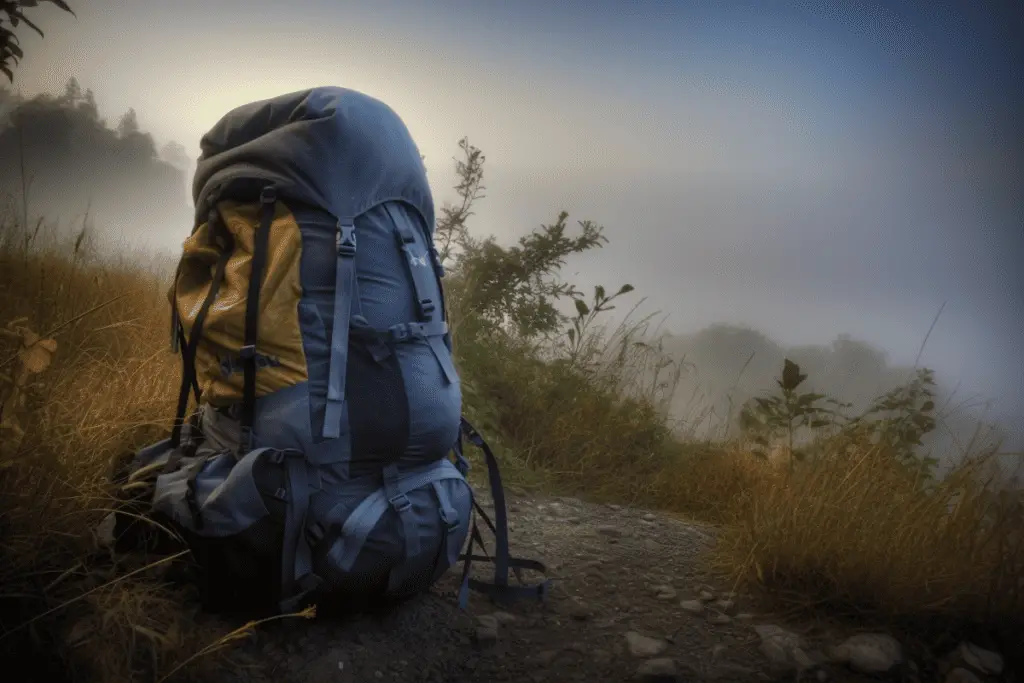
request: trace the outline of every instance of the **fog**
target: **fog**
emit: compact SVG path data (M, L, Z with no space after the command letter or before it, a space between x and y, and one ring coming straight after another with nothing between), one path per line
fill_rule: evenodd
M14 78L21 97L62 92L71 76L93 91L99 116L112 126L132 107L141 131L151 133L165 161L137 167L78 154L79 165L55 166L46 135L21 142L33 177L32 210L71 223L88 213L105 248L138 247L174 251L191 229L189 184L201 134L234 105L306 87L329 84L354 88L385 100L404 118L425 155L437 203L453 198L452 158L463 135L485 152L486 193L471 228L509 242L567 210L572 218L604 224L611 243L572 262L566 274L581 286L634 284L647 312L663 312L673 351L691 363L673 407L687 420L726 410L727 398L767 391L784 355L807 364L814 386L858 405L907 378L938 310L943 309L918 362L936 370L954 438L937 447L952 452L979 417L999 422L1007 450L1024 449L1024 318L1022 177L1024 93L1020 8L947 7L936 3L857 3L858 9L815 3L564 3L374 2L159 2L151 0L73 2L77 20L44 6L32 12L47 38L20 31L25 57ZM6 186L18 197L15 142L0 138Z

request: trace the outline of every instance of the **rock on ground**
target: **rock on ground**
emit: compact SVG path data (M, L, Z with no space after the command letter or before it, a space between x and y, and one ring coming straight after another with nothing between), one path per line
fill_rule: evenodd
M674 660L670 658L659 658L649 660L641 664L637 669L634 678L642 683L673 683L679 680L676 664Z
M887 634L858 634L848 638L840 644L831 649L830 656L836 661L847 663L855 670L867 674L880 674L890 671L903 662L903 656L902 647L898 640Z
M1000 654L979 647L971 643L963 642L958 647L956 653L964 662L977 672L987 675L996 676L1002 674L1004 666L1003 659Z
M982 683L982 679L978 675L967 669L957 667L951 670L947 675L945 679L945 683Z
M625 635L628 649L630 654L636 657L654 657L664 652L668 648L668 643L663 640L649 637L633 631L629 631Z
M789 669L795 665L793 650L804 647L804 641L799 635L773 624L759 624L754 626L754 631L760 639L760 650L775 669Z

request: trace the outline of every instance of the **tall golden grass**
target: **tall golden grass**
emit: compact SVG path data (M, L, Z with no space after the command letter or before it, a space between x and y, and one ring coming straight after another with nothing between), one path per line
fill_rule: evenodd
M755 583L799 602L892 619L898 622L947 628L987 625L1020 628L1024 607L1024 511L1021 496L987 490L977 475L976 464L965 463L928 491L891 456L878 448L864 447L853 450L838 449L788 475L763 479L745 504L735 510L719 539L715 558L718 568L744 582Z
M21 320L20 328L57 342L51 365L32 377L21 406L5 401L4 421L17 420L25 433L19 439L10 428L0 435L0 600L0 655L13 661L28 659L38 680L132 681L140 671L171 669L176 662L219 638L219 634L190 626L192 615L182 607L182 596L164 587L157 567L125 577L127 570L113 565L91 532L110 510L112 501L107 483L113 458L159 437L168 426L177 384L175 360L166 351L169 326L164 295L166 285L144 264L113 260L101 266L89 251L87 241L75 234L64 238L45 227L27 236L8 224L0 234L0 305L5 323ZM17 366L23 340L7 335L0 353L8 372ZM0 386L0 398L9 396L11 385Z
M949 624L995 622L1019 625L1024 611L1024 526L1020 498L987 491L968 464L927 490L882 451L853 443L839 444L792 473L755 458L739 444L683 443L675 436L662 410L641 392L621 392L646 359L622 354L624 334L594 338L603 357L621 359L584 372L577 366L541 360L536 348L516 339L473 329L467 318L457 334L457 361L464 380L466 409L494 441L513 481L602 500L644 504L724 524L710 564L739 583L766 589L793 602L869 613L880 619L916 619ZM229 644L253 626L225 635L196 625L194 609L161 580L158 567L114 567L91 531L111 507L108 478L113 458L163 436L172 414L180 369L168 350L167 279L141 257L97 259L84 235L65 238L44 229L30 234L9 222L0 232L0 325L22 319L0 343L0 361L8 373L17 365L26 330L56 342L51 363L26 382L23 405L5 405L5 418L17 419L25 434L0 443L0 656L35 657L40 680L122 681L199 676L215 670L218 659L201 656ZM48 660L62 662L60 670L42 668Z

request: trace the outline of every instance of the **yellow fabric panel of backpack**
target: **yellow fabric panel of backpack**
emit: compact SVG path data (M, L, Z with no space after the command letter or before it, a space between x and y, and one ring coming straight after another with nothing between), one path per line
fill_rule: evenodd
M221 407L242 400L243 368L239 352L243 345L247 296L251 270L255 233L260 224L259 203L220 202L218 210L232 243L217 235L211 240L209 223L202 224L185 242L175 286L177 309L187 340L211 287L217 262L225 248L231 250L223 279L201 329L201 338L197 347L195 365L203 402ZM277 202L270 230L267 255L260 296L259 329L256 356L258 366L256 394L262 396L305 381L308 375L299 322L298 306L302 292L300 281L301 233L293 214L283 203Z

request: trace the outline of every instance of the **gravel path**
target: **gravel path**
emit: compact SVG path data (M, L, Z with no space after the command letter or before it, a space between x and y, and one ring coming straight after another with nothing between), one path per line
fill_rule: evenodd
M306 683L389 680L396 681L595 681L716 679L721 680L767 680L759 642L736 600L692 603L706 587L699 578L696 559L712 540L712 528L629 508L592 504L569 498L549 499L509 496L510 540L513 554L545 561L555 585L545 603L522 601L500 611L484 596L473 593L467 612L457 608L458 568L449 572L430 593L384 613L338 619L288 620L262 626L253 640L242 646L242 655L258 664L258 670L239 670L237 679L249 683L268 681ZM474 564L474 574L486 580L491 564Z
M546 498L509 494L511 554L544 561L555 584L545 603L523 601L501 610L480 594L472 594L467 612L456 605L460 568L453 568L429 593L390 610L345 618L287 619L264 625L235 652L241 662L227 683L355 683L381 681L456 683L512 681L530 683L573 681L662 683L692 681L800 681L850 683L881 680L862 673L887 661L883 681L932 682L1014 681L1012 676L974 676L954 660L943 669L919 670L913 660L925 662L886 633L852 635L821 626L790 630L743 598L709 585L699 570L698 558L713 542L714 528L643 510L588 503L569 498ZM487 580L490 564L478 563L473 574Z

